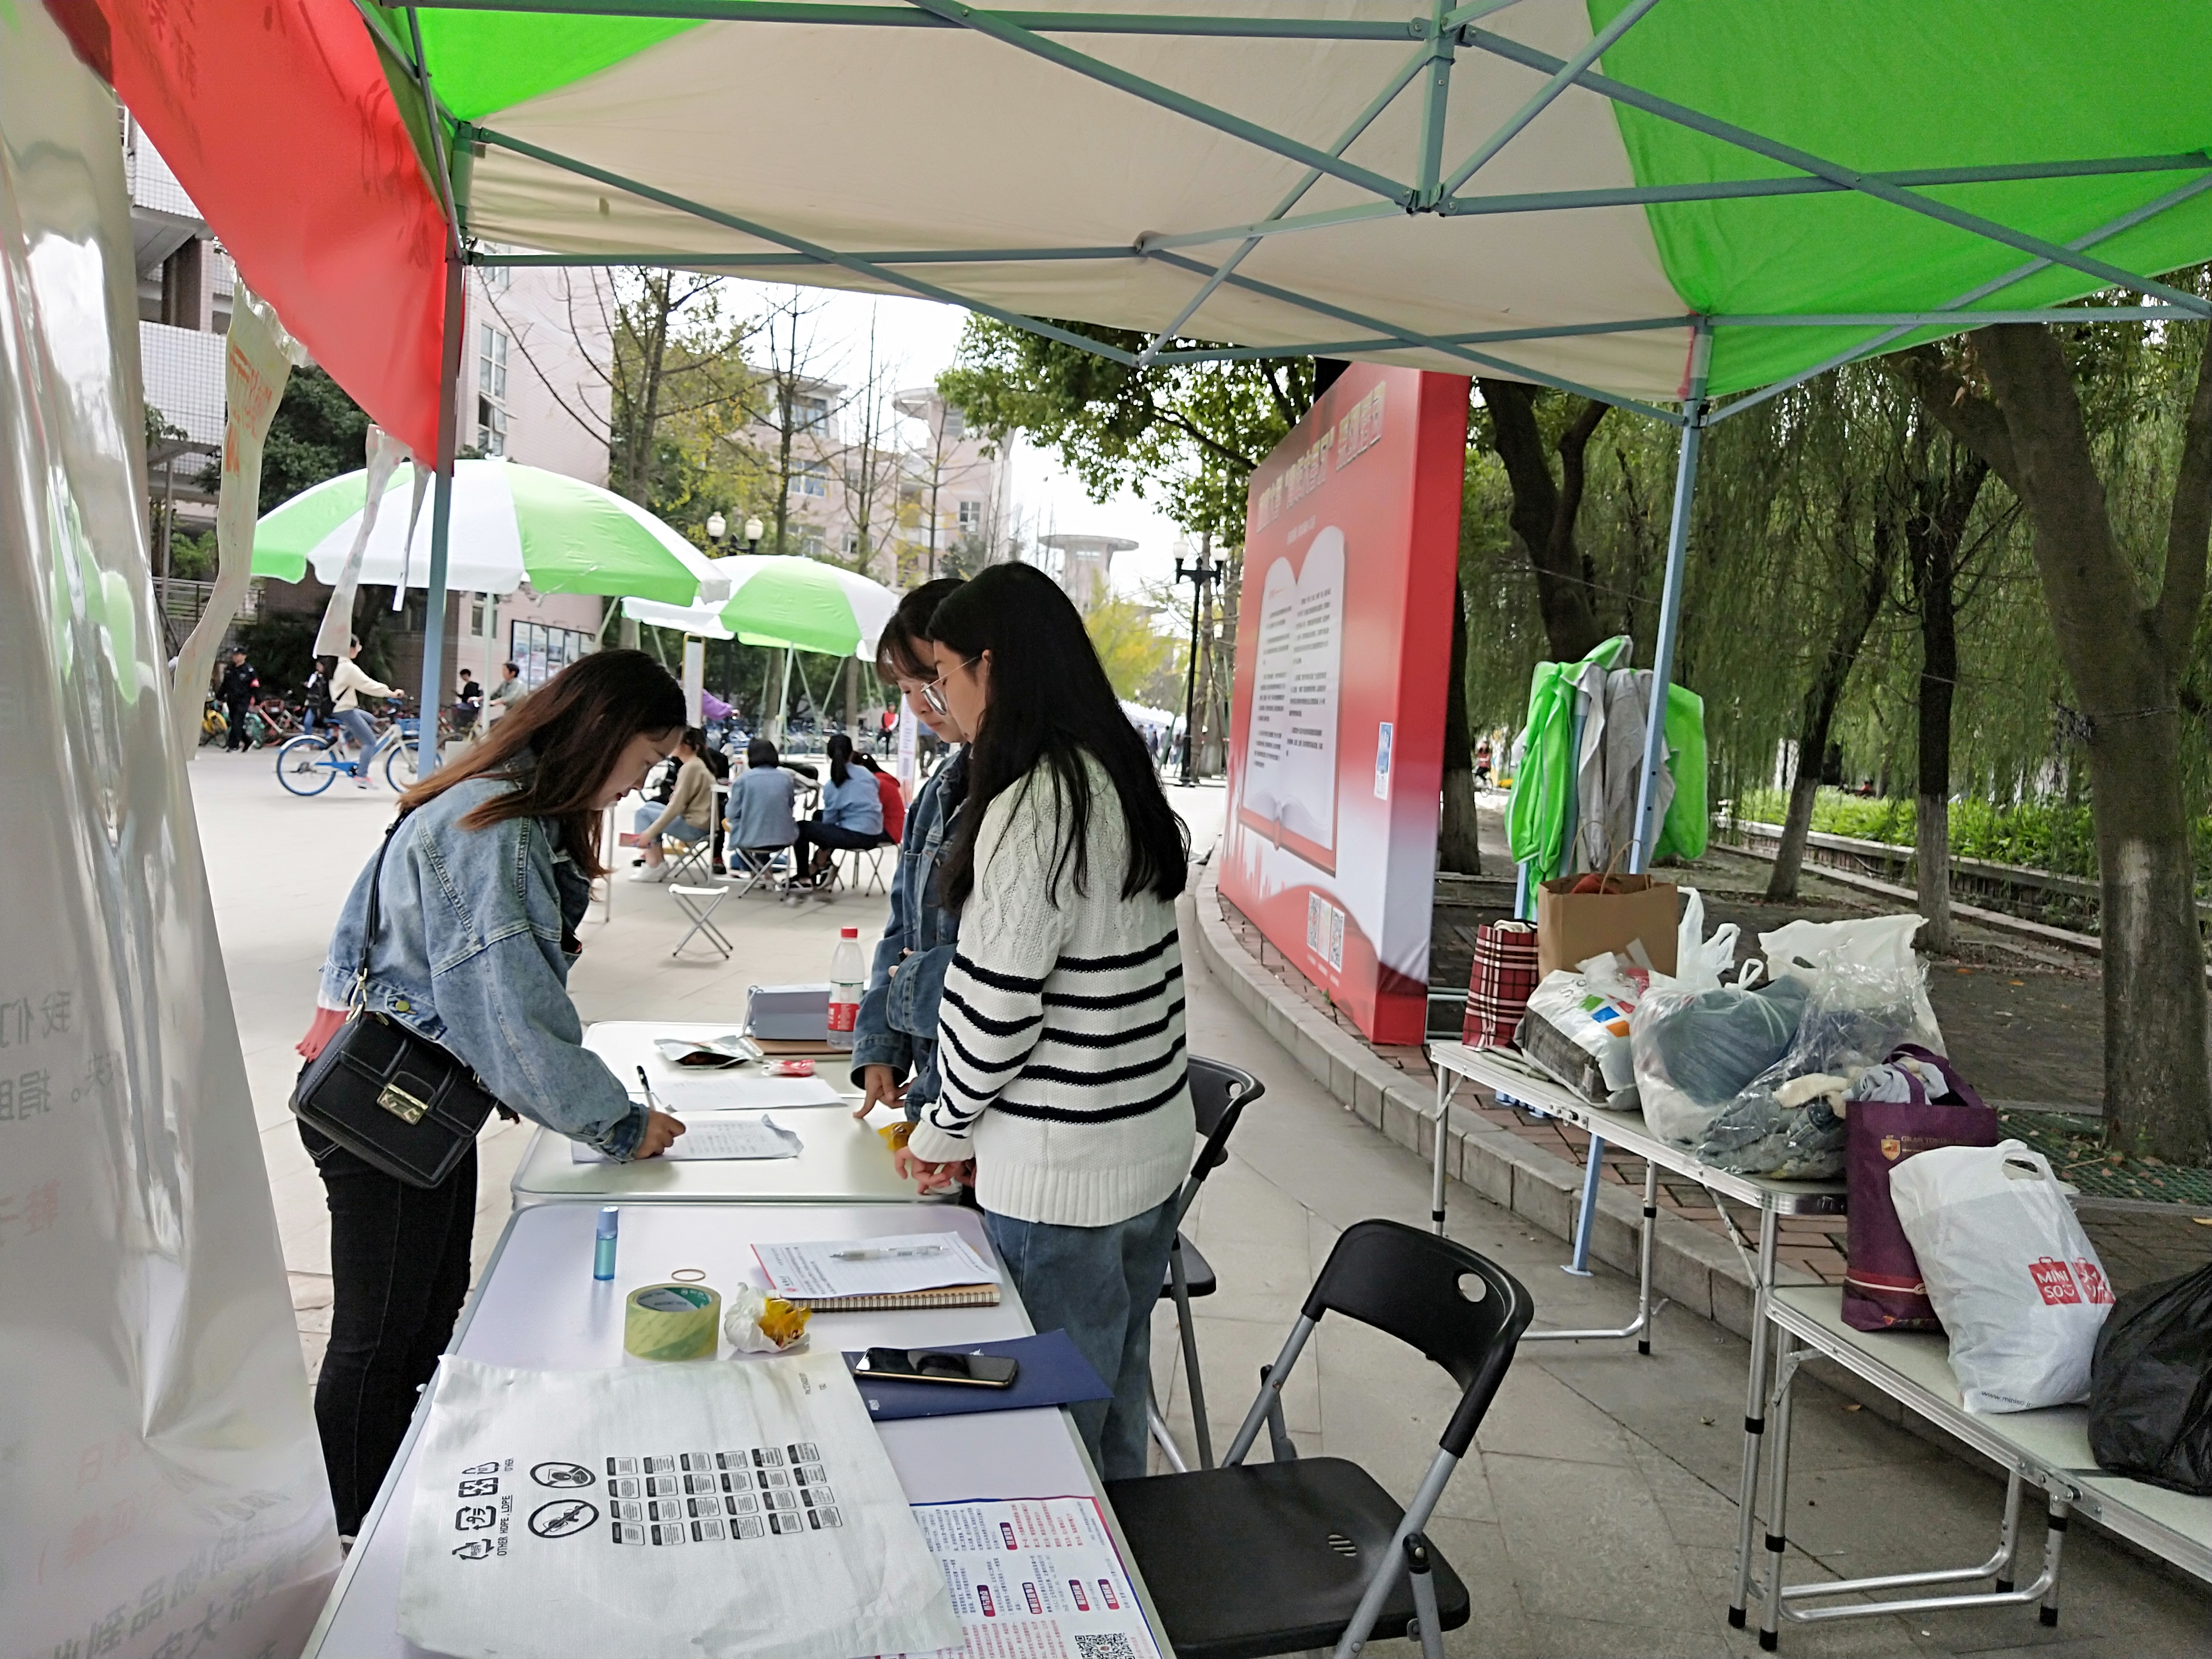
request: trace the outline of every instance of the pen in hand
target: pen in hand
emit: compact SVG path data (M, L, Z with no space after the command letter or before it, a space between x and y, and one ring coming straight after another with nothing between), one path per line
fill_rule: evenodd
M635 1070L649 1109L655 1110L662 1109L654 1094L645 1067L641 1063Z
M945 1247L937 1245L915 1247L859 1249L833 1252L831 1259L842 1261L860 1261L912 1259L944 1255L946 1252Z

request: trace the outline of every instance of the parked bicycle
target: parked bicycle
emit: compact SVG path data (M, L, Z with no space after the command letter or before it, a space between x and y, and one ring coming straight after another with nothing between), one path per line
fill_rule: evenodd
M348 757L349 739L342 729L331 726L289 739L279 750L276 763L278 780L288 791L303 797L325 793L340 775L370 778L380 772L387 786L398 793L413 785L418 775L416 744L420 721L403 714L382 730L358 761Z

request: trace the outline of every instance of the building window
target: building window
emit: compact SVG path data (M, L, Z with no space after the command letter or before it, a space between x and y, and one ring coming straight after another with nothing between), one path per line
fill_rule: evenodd
M799 463L794 469L791 484L791 493L799 495L819 498L826 497L830 476L829 467L818 462Z
M827 427L830 412L828 398L822 397L797 395L792 400L792 424L793 431L804 431Z
M962 499L957 503L957 525L961 534L974 534L981 530L982 520L982 501L975 499Z
M486 456L504 455L507 428L507 380L508 339L504 333L487 325L481 326L477 383L477 447Z
M535 690L554 674L593 649L593 636L586 632L519 620L510 624L510 659L517 665L525 688Z
M477 267L482 284L488 292L502 293L507 290L511 280L512 268L503 264L481 262ZM480 261L489 260L510 250L498 245L485 243L478 246L477 257Z
M945 440L957 441L964 438L964 413L957 408L947 406L944 414L941 430Z
M825 550L824 538L820 532L809 532L801 535L799 550L803 556L810 558L819 559L823 556Z

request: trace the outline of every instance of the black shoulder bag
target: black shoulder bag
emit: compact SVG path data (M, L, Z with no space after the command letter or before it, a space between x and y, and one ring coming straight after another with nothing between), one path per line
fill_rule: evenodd
M410 1186L429 1189L442 1183L465 1155L497 1102L471 1070L453 1054L386 1016L365 1008L371 953L380 921L380 877L386 854L400 819L386 834L372 871L361 954L349 1016L300 1078L291 1103L300 1120L380 1171Z

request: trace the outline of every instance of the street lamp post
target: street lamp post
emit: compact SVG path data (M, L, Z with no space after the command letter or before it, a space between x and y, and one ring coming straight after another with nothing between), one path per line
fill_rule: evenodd
M1194 711L1196 672L1201 621L1205 615L1207 588L1217 569L1210 556L1210 532L1203 537L1197 561L1188 565L1179 556L1176 562L1176 581L1190 580L1194 586L1193 621L1187 675L1186 710L1181 783L1187 787L1196 782Z
M709 539L717 548L717 556L720 556L721 545L730 528L727 520L722 513L718 510L709 513L704 526ZM763 521L757 516L750 516L744 522L742 532L745 552L749 554L755 552L764 532Z

